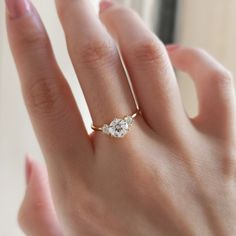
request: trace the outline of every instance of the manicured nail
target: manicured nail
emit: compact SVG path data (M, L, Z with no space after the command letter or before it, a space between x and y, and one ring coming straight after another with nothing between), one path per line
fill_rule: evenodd
M168 44L170 45L166 45L166 50L167 48L168 52L172 52L181 47L180 46L179 44Z
M26 182L27 186L29 184L32 172L32 163L31 159L27 153L25 160L25 174Z
M104 0L100 1L100 12L103 12L104 11L113 5L113 1L111 0Z
M5 0L6 5L8 14L11 18L15 18L20 17L30 12L30 5L29 0Z

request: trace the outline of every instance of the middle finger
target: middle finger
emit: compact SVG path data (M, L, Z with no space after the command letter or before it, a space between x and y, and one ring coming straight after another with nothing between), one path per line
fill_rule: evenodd
M69 53L81 86L83 91L94 123L97 124L102 124L106 121L112 120L116 116L120 117L131 114L135 111L135 104L124 69L123 68L115 43L102 24L96 14L90 1L86 0L56 0L57 10L66 36Z

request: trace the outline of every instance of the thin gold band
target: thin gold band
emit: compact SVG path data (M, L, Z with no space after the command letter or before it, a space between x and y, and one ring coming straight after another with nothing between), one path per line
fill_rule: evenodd
M99 127L100 126L96 126L92 124L91 127L94 131L103 131L103 126ZM141 115L141 111L138 107L136 111L134 114L130 115L130 117L132 117L133 120L136 116L137 117L140 113Z

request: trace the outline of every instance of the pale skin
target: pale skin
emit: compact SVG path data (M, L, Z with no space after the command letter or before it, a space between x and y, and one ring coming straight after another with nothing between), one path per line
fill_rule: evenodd
M209 235L230 236L236 235L236 193L235 150L236 144L235 97L232 75L223 66L201 49L174 45L166 47L143 23L137 14L131 10L111 2L101 2L101 11L98 18L88 0L56 0L58 14L65 32L69 54L85 96L94 124L101 124L135 112L135 105L115 43L119 46L133 86L142 114L137 117L131 130L123 139L115 139L99 132L87 133L78 108L64 77L55 60L46 32L34 7L26 5L27 1L6 0L8 7L6 16L9 39L19 74L25 101L39 142L45 158L47 170L31 159L27 159L26 172L28 185L23 203L19 213L19 222L26 235L35 236L81 236L144 236L173 235L190 236ZM194 118L189 118L184 110L173 67L188 73L194 79L199 99L199 115Z

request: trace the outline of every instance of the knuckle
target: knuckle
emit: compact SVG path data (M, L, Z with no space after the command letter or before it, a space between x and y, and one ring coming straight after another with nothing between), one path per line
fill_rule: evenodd
M22 46L24 46L28 48L31 47L47 48L50 47L50 43L46 33L44 29L40 27L34 27L30 25L30 26L25 27L21 27L19 34L20 34L20 38Z
M59 86L55 83L53 83L52 79L44 78L38 78L29 86L28 86L27 90L25 93L25 98L27 105L28 109L33 113L43 115L48 115L54 113L58 109L55 109L59 101L60 95L60 91Z
M115 48L112 42L108 42L101 40L93 40L95 41L90 41L81 46L81 50L80 48L78 55L79 55L80 62L84 64L100 64L105 62L106 63L110 62L114 58Z
M210 79L216 81L214 82L223 87L229 86L233 86L233 77L231 73L231 72L226 69L215 69L210 72L209 77Z
M32 47L30 46L36 47L38 46L40 48L48 48L50 45L48 39L44 34L38 33L28 33L24 35L22 35L22 40L27 47Z
M158 63L161 62L164 55L165 54L164 45L155 38L150 38L134 43L133 47L131 49L131 55L132 55L136 58L138 58L142 60L142 61Z
M231 72L222 66L220 64L219 66L215 66L215 68L212 68L209 73L209 79L214 81L217 84L224 86L233 85L233 76ZM199 48L194 48L193 50L192 48L192 53L200 56L198 57L200 58L204 55L209 55L209 54L205 49Z

